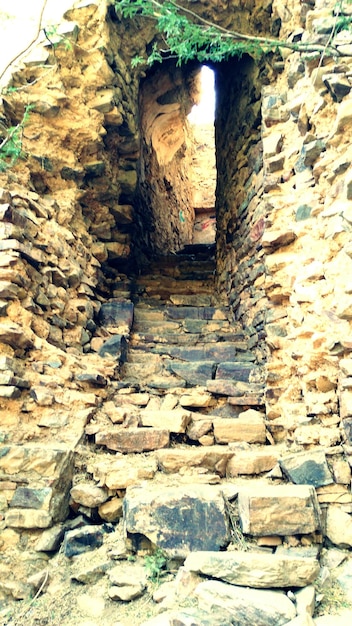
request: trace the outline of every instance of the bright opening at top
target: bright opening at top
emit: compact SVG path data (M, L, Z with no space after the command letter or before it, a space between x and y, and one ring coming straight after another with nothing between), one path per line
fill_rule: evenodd
M198 105L193 106L192 110L188 117L189 121L193 124L206 124L214 122L215 114L215 96L214 73L208 66L202 66L200 79L201 81L201 98Z

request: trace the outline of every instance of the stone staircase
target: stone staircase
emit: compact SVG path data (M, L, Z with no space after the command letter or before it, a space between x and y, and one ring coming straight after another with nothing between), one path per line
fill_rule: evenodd
M273 469L279 456L271 446L266 446L268 436L263 411L263 372L249 348L249 341L239 324L231 320L230 310L217 298L214 280L214 246L191 246L181 254L157 259L133 281L131 297L134 305L134 317L129 336L128 347L120 373L120 380L113 384L110 395L86 427L86 434L97 455L82 463L102 487L120 491L143 479L163 479L166 475L177 474L180 470L204 483L218 483L224 475L236 476L240 473L259 473ZM246 447L245 460L239 453ZM118 453L116 457L111 457L111 451ZM235 462L235 449L239 455Z
M238 404L258 405L262 403L261 371L254 363L255 358L248 348L250 342L239 325L231 320L230 310L218 300L214 282L215 266L213 246L191 246L182 254L155 260L149 269L148 274L139 276L134 283L134 321L129 343L128 360L123 369L123 377L155 389L188 388L201 386L214 395L234 396L241 399Z

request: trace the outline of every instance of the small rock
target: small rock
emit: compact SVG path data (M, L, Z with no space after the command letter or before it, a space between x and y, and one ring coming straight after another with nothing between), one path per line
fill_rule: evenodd
M100 547L103 543L103 532L100 526L86 526L86 527L66 532L63 544L65 556L69 558Z
M109 497L105 490L92 484L86 483L79 483L71 489L70 494L73 501L86 507L92 508L96 508L105 502Z

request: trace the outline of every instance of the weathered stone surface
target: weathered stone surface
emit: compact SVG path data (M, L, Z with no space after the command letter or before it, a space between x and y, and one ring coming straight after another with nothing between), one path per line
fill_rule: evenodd
M126 358L127 348L127 343L126 339L124 335L114 335L105 341L98 351L99 355L103 357L109 355L115 357L121 363L125 362Z
M132 325L134 306L132 302L120 302L120 301L111 299L107 302L102 304L98 316L98 324L109 329L117 329L122 328L129 331Z
M251 374L254 370L253 365L249 363L243 362L226 362L224 363L219 363L216 370L216 378L223 380L233 380L245 382L248 382ZM208 379L212 378L209 375Z
M63 544L64 555L69 558L97 548L101 547L103 543L103 533L100 526L88 526L78 529L66 532Z
M52 516L48 511L31 509L18 509L12 508L7 511L5 515L5 522L8 527L28 529L43 528L47 528L52 525L53 520Z
M151 411L147 409L140 414L141 425L145 427L162 428L174 433L185 433L191 418L191 412L189 411L177 409L171 410L165 410Z
M216 487L204 486L190 486L161 488L157 487L132 487L127 489L124 504L124 513L125 527L129 537L134 541L134 536L144 535L154 544L171 555L178 556L185 556L192 550L218 550L222 547L226 546L229 540L229 531L223 496Z
M226 472L227 476L232 477L240 475L251 475L260 474L272 470L275 466L281 453L273 447L269 447L265 449L242 451L236 451L233 457L228 462Z
M289 587L303 587L313 582L319 573L319 562L315 559L305 559L258 552L247 552L235 551L214 553L216 552L192 552L186 559L184 566L188 570L228 582L235 585L254 588Z
M178 611L167 611L162 613L162 614L143 622L142 626L175 626L177 623L177 626L228 626L232 621L230 612L222 608L217 609L213 607L207 611L200 608L199 609L191 608Z
M8 512L8 525L29 528L44 528L51 525L51 523L64 520L68 514L69 494L73 473L73 454L69 447L57 446L53 449L47 446L34 445L18 446L0 446L0 472L6 475L15 476L19 484L11 500L11 508ZM26 482L30 480L36 483L36 488L21 486L24 477Z
M337 506L332 505L328 507L326 518L326 534L332 543L341 547L352 547L352 519L350 515L342 510Z
M109 489L125 489L129 486L139 483L143 480L149 480L153 478L158 469L156 460L152 458L145 459L130 455L128 456L122 456L118 458L110 458L102 460L97 459L88 465L88 471L92 473L94 478L101 486L105 486Z
M182 407L203 408L207 407L211 404L212 398L211 394L204 391L199 391L195 389L188 392L190 393L185 394L180 397L179 402Z
M323 451L305 451L282 457L279 461L280 466L285 475L296 484L308 484L317 487L333 483L333 478L328 467L325 455Z
M160 449L169 445L170 432L168 430L152 428L130 428L132 429L110 430L102 431L97 433L95 439L97 445L102 445L111 450L124 453L130 453L147 451Z
M266 432L264 419L257 411L249 410L241 414L237 419L215 418L213 421L215 439L217 443L227 443L237 441L245 441L249 443L265 443L266 439Z
M271 486L260 485L260 494L257 487L240 487L238 499L240 521L243 532L257 536L264 535L285 535L308 534L321 528L320 511L315 491L312 486L285 485Z
M210 609L215 606L228 611L232 615L236 615L236 621L239 626L270 626L282 626L292 619L296 616L296 610L294 604L288 599L287 595L278 591L260 590L249 589L217 581L207 581L199 584L195 592L201 603L203 608Z
M72 499L77 503L81 504L86 507L95 508L104 503L108 499L108 495L105 490L92 484L86 483L79 483L71 489L70 494Z
M64 529L63 524L58 524L44 531L39 538L35 546L35 550L39 552L41 551L46 552L52 552L56 551L59 547L61 543L64 536Z
M223 477L226 473L226 469L228 461L236 453L223 446L205 446L201 448L194 448L188 449L178 448L160 450L156 453L159 465L161 470L167 473L176 473L183 467L203 467L210 471L218 472Z
M123 515L123 499L116 497L111 499L99 506L98 511L100 517L104 520L108 522L115 522L120 519Z
M71 579L83 584L92 585L96 583L104 576L111 566L111 562L109 559L100 557L99 560L96 556L93 560L87 553L81 553L83 554L76 555L71 567Z
M173 373L179 376L185 380L188 384L193 385L198 385L205 384L208 379L212 377L215 370L215 362L207 362L201 361L199 362L187 363L183 363L171 362L169 366L169 370Z

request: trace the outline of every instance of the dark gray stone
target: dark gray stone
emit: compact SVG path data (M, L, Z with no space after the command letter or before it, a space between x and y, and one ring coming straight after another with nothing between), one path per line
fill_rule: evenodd
M224 362L228 361L233 362L237 350L242 350L247 347L244 341L235 343L227 342L220 342L218 343L210 343L192 347L184 346L157 346L153 351L159 354L167 354L173 357L186 361L205 361Z
M302 221L310 218L312 209L309 205L304 204L302 205L301 205L297 208L295 217L296 221Z
M315 487L319 487L333 483L333 478L328 467L325 455L323 451L305 451L300 453L296 453L279 459L280 466L285 475L295 484L303 484L312 485Z
M99 356L103 357L107 355L114 356L121 363L125 363L127 356L127 341L124 335L113 335L103 344L99 350Z
M332 97L335 102L341 102L345 96L349 94L351 90L351 85L350 83L344 74L328 74L323 76L323 82L329 91Z
M124 513L125 527L128 535L135 545L142 535L146 536L152 543L172 556L182 557L195 550L206 550L217 551L224 547L228 544L230 536L227 516L223 497L219 489L211 486L188 486L162 488L158 486L136 486L128 488L124 501Z
M97 548L101 547L103 543L103 531L101 526L86 526L86 527L66 532L63 544L64 552L65 556L69 558Z
M132 302L122 302L115 300L110 300L101 306L98 316L98 323L100 326L107 327L111 326L116 327L123 325L125 325L131 328L133 321L134 306Z
M76 376L76 380L81 382L85 382L90 384L95 385L102 387L105 387L107 384L107 380L105 377L98 373L87 373L83 374L80 374Z
M46 502L51 499L52 493L52 488L47 488L35 489L28 487L17 487L13 497L9 505L10 507L28 509L41 509Z
M347 444L351 446L352 446L352 418L347 418L343 420L342 425Z
M221 363L217 367L215 379L231 380L247 382L249 381L250 374L253 372L253 365L248 363L236 362L227 362Z
M216 366L214 362L209 362L199 361L201 362L183 363L171 362L168 367L169 371L179 376L191 385L203 384L209 379L213 378Z

